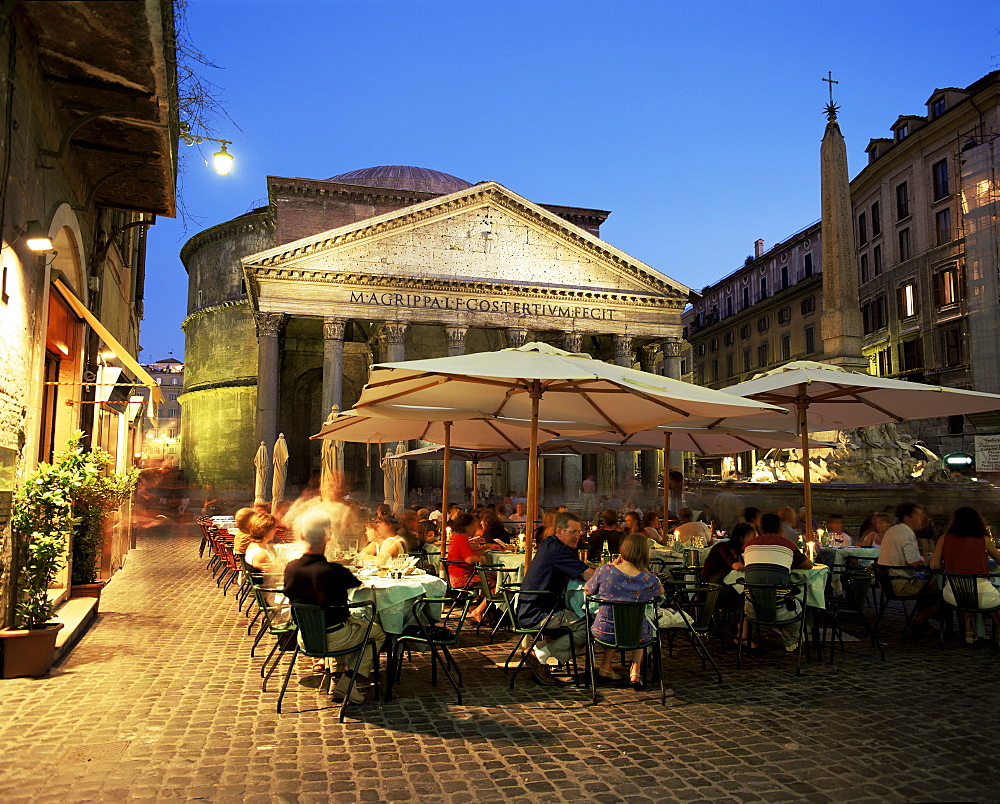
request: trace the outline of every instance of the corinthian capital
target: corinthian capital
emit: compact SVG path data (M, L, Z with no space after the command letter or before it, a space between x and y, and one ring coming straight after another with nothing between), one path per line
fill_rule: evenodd
M254 315L257 337L278 337L283 329L288 317L285 313L265 312L259 312L255 311Z
M615 360L616 364L626 366L631 365L632 361L632 347L634 339L632 336L621 334L615 334L613 338Z
M468 326L449 325L445 327L446 338L449 354L462 354L465 350L465 343Z
M563 346L566 351L575 352L579 353L582 349L582 333L576 332L565 332L563 335Z
M384 322L382 328L382 335L387 345L402 345L405 340L405 335L408 325L406 322Z
M511 328L506 329L506 340L508 348L518 348L526 344L529 333L529 331L525 329Z
M324 340L343 340L345 333L346 320L341 318L325 317L323 320L323 334Z
M681 340L676 337L671 337L661 340L661 348L664 358L679 358L682 350Z

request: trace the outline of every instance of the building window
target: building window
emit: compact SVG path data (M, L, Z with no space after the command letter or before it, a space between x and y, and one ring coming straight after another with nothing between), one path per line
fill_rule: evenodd
M733 305L733 300L731 295L726 297L726 316L730 317L734 314Z
M907 182L903 182L896 187L896 204L897 220L903 220L909 217L908 192Z
M731 353L726 355L726 371L727 377L733 377L735 373L734 355Z
M681 375L686 375L688 372L688 363L687 359L682 358L680 362L680 371Z
M934 280L935 306L942 307L958 303L961 297L958 270L956 266L951 266L935 274Z
M777 319L779 324L786 324L790 322L791 315L790 311L790 307L785 307L780 309L777 314Z
M713 359L711 362L711 380L714 382L718 381L719 377L719 368L718 359Z
M879 351L877 354L878 375L883 377L892 375L892 353L891 349L887 348Z
M900 367L902 372L910 372L919 370L923 368L922 342L920 338L914 338L900 344Z
M951 208L946 208L939 211L935 214L936 244L941 245L952 241L951 212Z
M750 306L750 302L749 287L744 286L742 290L742 305L741 309L746 309Z
M745 348L743 351L743 371L748 372L752 370L752 363L751 352L750 348Z
M706 349L704 343L699 343L696 348L696 355L699 357L704 357Z
M786 361L791 359L791 352L790 333L783 333L780 340L781 360Z
M769 330L769 320L766 316L759 319L757 323L757 329L759 333L763 333Z
M962 435L964 432L964 416L960 414L948 417L948 435Z
M946 103L945 98L941 97L934 100L931 105L931 114L932 118L937 118L945 112L946 108Z
M815 296L811 296L801 300L801 312L803 316L809 315L813 313L815 309Z
M734 332L730 331L724 334L724 342L726 346L731 346L734 342Z
M949 196L948 164L946 160L942 160L932 165L933 200L936 201Z
M682 337L687 340L689 333L689 329L688 327L684 327L682 331Z
M811 325L804 328L805 350L806 354L811 354L816 351L815 342L815 327Z
M906 138L909 134L909 128L908 124L904 123L899 126L896 130L896 140L900 141Z
M857 217L857 224L858 242L859 246L863 246L868 243L868 239L866 219L866 212L861 212Z
M872 238L879 236L881 231L879 202L877 201L871 205L871 234Z
M870 334L887 326L887 310L886 297L882 295L862 305L862 314L864 334Z
M740 329L740 335L741 339L749 339L751 334L751 330L749 325L743 325Z
M710 350L713 352L717 352L719 347L719 343L718 338L712 338L710 342Z
M758 350L758 365L763 368L769 364L769 344L766 342L759 345Z
M807 278L813 276L813 267L812 254L808 253L804 255L804 276Z
M910 242L910 233L908 228L898 231L899 257L899 262L904 262L910 259L911 255Z
M963 361L962 334L960 327L954 327L943 331L943 344L944 363L946 367L954 367L962 365Z
M781 267L781 289L783 290L789 288L789 281L788 268L786 264Z
M899 314L901 318L908 318L917 315L917 300L915 286L914 282L908 282L899 288Z
M869 262L867 254L862 254L860 258L860 279L861 283L865 283L869 281Z
M882 272L881 246L877 245L873 247L872 254L872 267L874 276L879 276Z
M768 285L767 278L767 276L760 277L759 286L760 300L765 300L768 296Z

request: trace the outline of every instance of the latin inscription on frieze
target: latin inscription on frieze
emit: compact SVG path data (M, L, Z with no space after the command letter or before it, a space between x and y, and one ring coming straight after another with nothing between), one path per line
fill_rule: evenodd
M614 310L540 302L513 302L501 299L445 297L388 292L377 293L367 292L350 292L350 303L374 306L410 309L435 309L439 310L503 314L509 316L526 316L591 319L608 321L616 319Z

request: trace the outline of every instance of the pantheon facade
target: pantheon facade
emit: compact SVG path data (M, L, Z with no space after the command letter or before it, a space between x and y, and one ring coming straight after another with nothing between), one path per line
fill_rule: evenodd
M334 404L345 411L357 400L371 364L498 349L538 339L601 359L679 377L680 312L688 301L689 289L599 238L608 211L534 203L493 180L474 184L441 172L416 167L384 166L352 171L325 180L268 177L268 205L198 233L183 246L181 257L189 276L188 314L182 326L186 334L186 393L181 397L183 461L192 483L212 484L217 492L252 490L256 446L262 441L270 447L282 432L289 446L289 486L304 486L319 468L319 444L307 438L318 430ZM597 475L602 493L610 493L636 473L655 490L659 455L555 458L544 460L545 499L572 499L586 473ZM348 445L346 453L351 489L361 496L380 496L382 485L378 445ZM523 489L524 467L483 465L478 479L464 479L497 492ZM433 485L440 477L439 463L411 467L410 486Z

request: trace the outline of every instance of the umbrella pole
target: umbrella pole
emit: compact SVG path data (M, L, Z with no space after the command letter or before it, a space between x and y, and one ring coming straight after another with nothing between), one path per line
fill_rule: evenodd
M472 461L473 471L472 503L473 510L478 508L477 492L478 470L478 460Z
M808 434L807 427L807 416L808 402L805 390L805 384L800 386L796 402L801 440L803 476L803 487L805 514L805 530L804 539L811 542L815 536L812 526L812 505Z
M450 456L451 450L450 439L451 427L452 423L446 421L444 424L444 451L442 501L442 505L440 550L441 560L447 560L447 538L448 520L447 516L448 508L448 495L450 479Z
M535 525L538 500L538 430L539 402L541 395L541 390L535 382L530 393L532 404L528 464L527 490L528 500L525 533L525 571L530 564L533 548L533 534Z
M669 518L668 514L669 508L669 462L671 435L669 432L664 432L663 465L663 518L661 526L665 533L669 525Z

